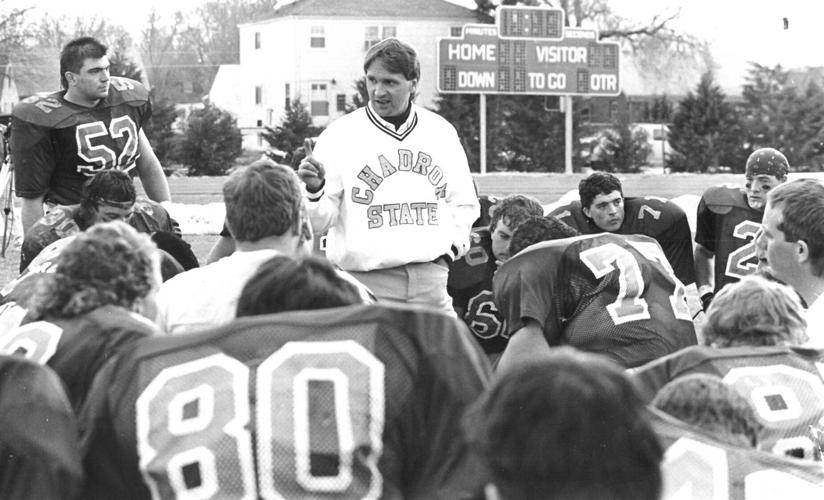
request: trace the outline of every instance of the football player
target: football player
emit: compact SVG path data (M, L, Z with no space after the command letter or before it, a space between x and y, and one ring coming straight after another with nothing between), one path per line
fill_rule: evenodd
M543 214L543 209L538 200L532 197L521 195L510 195L497 201L491 208L482 209L490 200L483 197L479 198L482 208L481 216L475 224L483 224L484 214L493 214L486 217L488 225L478 225L472 229L469 251L461 258L454 261L450 266L447 290L453 300L453 306L459 318L463 319L485 351L492 359L496 359L505 348L508 338L503 319L494 304L492 297L492 278L500 262L508 259L510 238L520 223L531 216Z
M814 444L808 436L808 426L819 423L824 415L824 376L819 369L824 359L824 351L797 348L806 338L803 311L795 294L787 286L756 276L750 276L721 290L711 305L702 333L708 346L695 346L654 361L634 372L632 377L648 402L670 381L696 373L712 374L722 378L752 404L764 429L760 439L763 449L777 454L812 459L814 454Z
M748 499L753 498L821 498L824 494L824 473L819 463L810 463L753 449L749 446L738 446L718 438L656 410L650 410L653 425L660 440L666 451L662 467L664 482L663 500L673 500L683 497L684 492L689 492L688 497L695 498Z
M145 338L102 370L80 419L84 432L81 438L88 499L133 498L372 498L453 499L479 493L484 478L460 433L460 417L487 385L490 367L460 321L439 312L399 305L374 304L239 318L221 327L185 335Z
M68 401L60 380L52 370L16 356L0 355L0 465L0 498L7 499L70 500L80 498L83 477L79 451L77 422Z
M663 452L645 410L645 406L619 367L600 356L562 347L539 360L524 364L498 378L464 418L465 433L487 464L489 472L485 489L487 500L593 499L630 500L659 500L662 487L660 466Z
M725 285L755 272L758 267L755 237L761 227L767 193L773 188L786 181L790 165L782 153L772 148L762 148L753 152L746 161L745 186L720 185L708 188L703 194L697 209L694 258L698 294L706 311L715 294Z
M493 278L495 303L505 319L511 337L498 366L498 370L504 370L546 352L550 347L565 344L584 350L603 354L626 367L636 366L696 343L696 335L686 300L686 290L674 273L660 246L654 239L641 235L621 235L610 233L600 233L539 243L529 246L503 264Z
M695 275L691 237L691 232L686 214L677 204L662 198L652 196L636 198L632 197L624 197L620 180L612 174L604 172L595 172L579 182L579 199L556 208L549 213L583 234L593 234L603 232L622 234L640 234L652 237L657 240L678 277L685 286L695 282Z
M155 246L147 235L139 233L121 221L98 224L76 236L63 249L56 258L56 270L51 273L41 273L34 292L26 303L28 313L21 326L0 335L0 353L19 354L54 369L62 379L73 407L79 409L97 372L104 363L127 345L142 337L158 334L156 327L148 320L156 315L153 298L161 282L159 257Z
M171 233L179 238L181 233L178 224L160 204L146 199L137 200L136 191L128 174L119 170L105 170L97 173L84 183L82 197L79 205L54 207L45 215L29 228L25 235L21 250L20 272L22 273L34 258L46 247L57 240L84 230L96 223L114 220L124 220L140 232L151 234L158 232Z
M92 37L82 37L65 44L60 57L60 74L63 90L46 95L34 95L14 106L11 127L11 147L17 195L22 198L21 215L24 234L44 213L43 203L51 205L72 205L80 201L83 182L96 172L106 169L136 170L150 199L159 202L170 200L169 187L164 173L142 129L152 115L148 90L138 81L108 75L110 67L106 46Z

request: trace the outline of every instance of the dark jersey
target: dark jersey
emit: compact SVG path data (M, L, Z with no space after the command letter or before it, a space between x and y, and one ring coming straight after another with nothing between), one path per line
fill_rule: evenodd
M503 352L508 342L509 334L506 329L504 320L494 303L492 291L493 276L497 268L491 245L491 237L488 227L473 228L471 235L471 246L467 253L461 258L451 263L448 277L447 290L453 300L453 306L470 329L486 353L491 354Z
M0 355L0 452L0 499L27 499L50 500L79 498L82 480L81 458L79 454L77 423L58 378L52 370L18 357Z
M11 146L17 195L26 198L45 196L45 201L60 205L72 205L80 202L83 183L96 172L106 169L117 168L127 171L133 168L139 152L139 132L150 118L151 110L148 91L141 83L121 77L112 77L108 96L91 109L64 100L64 91L29 97L13 107Z
M734 282L747 275L752 274L757 270L757 263L755 237L761 227L763 212L749 207L744 189L729 185L713 186L705 191L699 203L697 212L695 242L714 253L714 279L716 292L726 284Z
M63 382L72 405L78 411L88 393L95 375L105 362L131 343L142 337L159 334L154 325L147 320L123 308L109 305L94 310L77 318L29 322L25 319L21 326L0 335L0 353L21 355L40 364L45 364L54 369Z
M662 470L664 478L663 499L688 498L740 500L790 498L801 499L824 498L824 469L819 464L780 456L750 448L746 448L727 443L690 425L653 410L652 422L661 443L666 450Z
M686 286L695 282L695 277L691 231L686 213L677 204L663 198L651 196L647 197L624 197L625 218L617 234L640 234L652 237L660 244L676 275ZM580 201L576 200L551 211L549 215L555 216L583 234L594 234L604 232L583 215Z
M824 364L824 351L785 347L740 347L720 349L696 346L652 362L634 372L632 377L647 401L651 401L659 389L668 382L682 376L697 373L706 373L719 376L736 389L751 403L766 431L761 438L762 448L779 454L790 453L795 456L812 458L813 444L807 433L809 424L820 425L824 416L824 372L820 371Z
M76 217L79 205L72 206L58 206L53 208L28 229L25 235L21 250L20 270L22 273L35 257L46 247L59 239L81 232L81 228L76 221ZM134 204L132 213L124 220L139 232L150 234L160 231L180 234L179 224L171 217L166 209L158 203L147 199L140 199Z
M503 264L494 277L494 301L506 320L510 334L522 329L528 317L541 325L547 342L551 345L565 344L584 350L603 354L628 367L636 366L696 343L696 336L687 305L685 288L675 276L659 245L654 239L640 235L617 235L610 232L538 243L522 251Z
M486 482L460 436L461 415L486 387L490 368L460 321L439 313L397 306L361 305L351 307L242 318L219 328L188 335L145 339L102 370L82 415L82 443L89 498L135 499L215 496L223 498L386 498L455 499L476 491Z

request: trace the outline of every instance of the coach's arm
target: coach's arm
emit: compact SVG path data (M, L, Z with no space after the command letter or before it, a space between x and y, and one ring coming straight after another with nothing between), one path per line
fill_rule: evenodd
M157 157L154 152L142 128L139 133L139 155L136 161L136 168L145 192L150 199L157 202L165 202L171 200L170 190L168 184L165 174Z
M538 321L528 318L524 318L524 326L512 334L496 368L496 374L502 374L517 367L522 365L527 362L540 359L549 353L550 347L544 336L543 329Z

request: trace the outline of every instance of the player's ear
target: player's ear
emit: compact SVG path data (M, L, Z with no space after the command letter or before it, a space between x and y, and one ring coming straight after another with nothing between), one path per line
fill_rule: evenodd
M809 247L806 241L802 240L798 240L796 243L796 250L798 261L799 263L803 263L809 260L810 255Z
M583 214L588 218L591 218L591 210L587 207L582 206L582 210Z

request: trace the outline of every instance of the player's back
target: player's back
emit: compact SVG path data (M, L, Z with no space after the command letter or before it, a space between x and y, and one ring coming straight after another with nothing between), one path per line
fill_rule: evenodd
M155 326L147 320L121 307L108 304L75 318L28 322L8 332L0 332L0 353L20 355L40 364L44 364L55 370L63 382L73 408L79 410L91 387L93 379L103 364L131 343L140 338L158 334Z
M524 326L523 319L530 318L542 325L545 337L550 345L567 344L586 351L601 353L628 367L636 366L696 343L695 331L686 302L686 291L674 274L661 248L654 239L640 235L621 235L602 233L539 243L524 250L503 264L494 277L494 300L503 316L507 319L509 332L514 333Z
M781 346L716 348L694 346L643 366L633 373L632 378L641 391L645 400L651 401L659 389L668 382L682 376L698 373L706 373L718 376L731 385L751 403L765 430L761 440L763 449L779 454L790 454L797 457L812 459L813 444L808 435L808 425L819 425L824 417L824 376L819 367L824 365L824 351Z
M77 424L59 379L51 370L19 357L0 355L0 452L0 499L35 499L42 500L79 498L82 480L81 460L79 454Z
M87 473L88 498L151 498L172 498L177 494L288 498L459 498L483 485L483 479L461 439L459 424L463 411L486 387L490 369L460 321L439 313L397 306L360 306L243 318L222 327L191 335L145 339L103 370L81 418L86 431L82 439Z
M764 451L733 445L656 410L650 410L653 425L665 450L665 457L662 467L664 479L663 500L687 498L742 500L788 498L801 499L824 498L824 468L819 464L786 457L780 457Z

